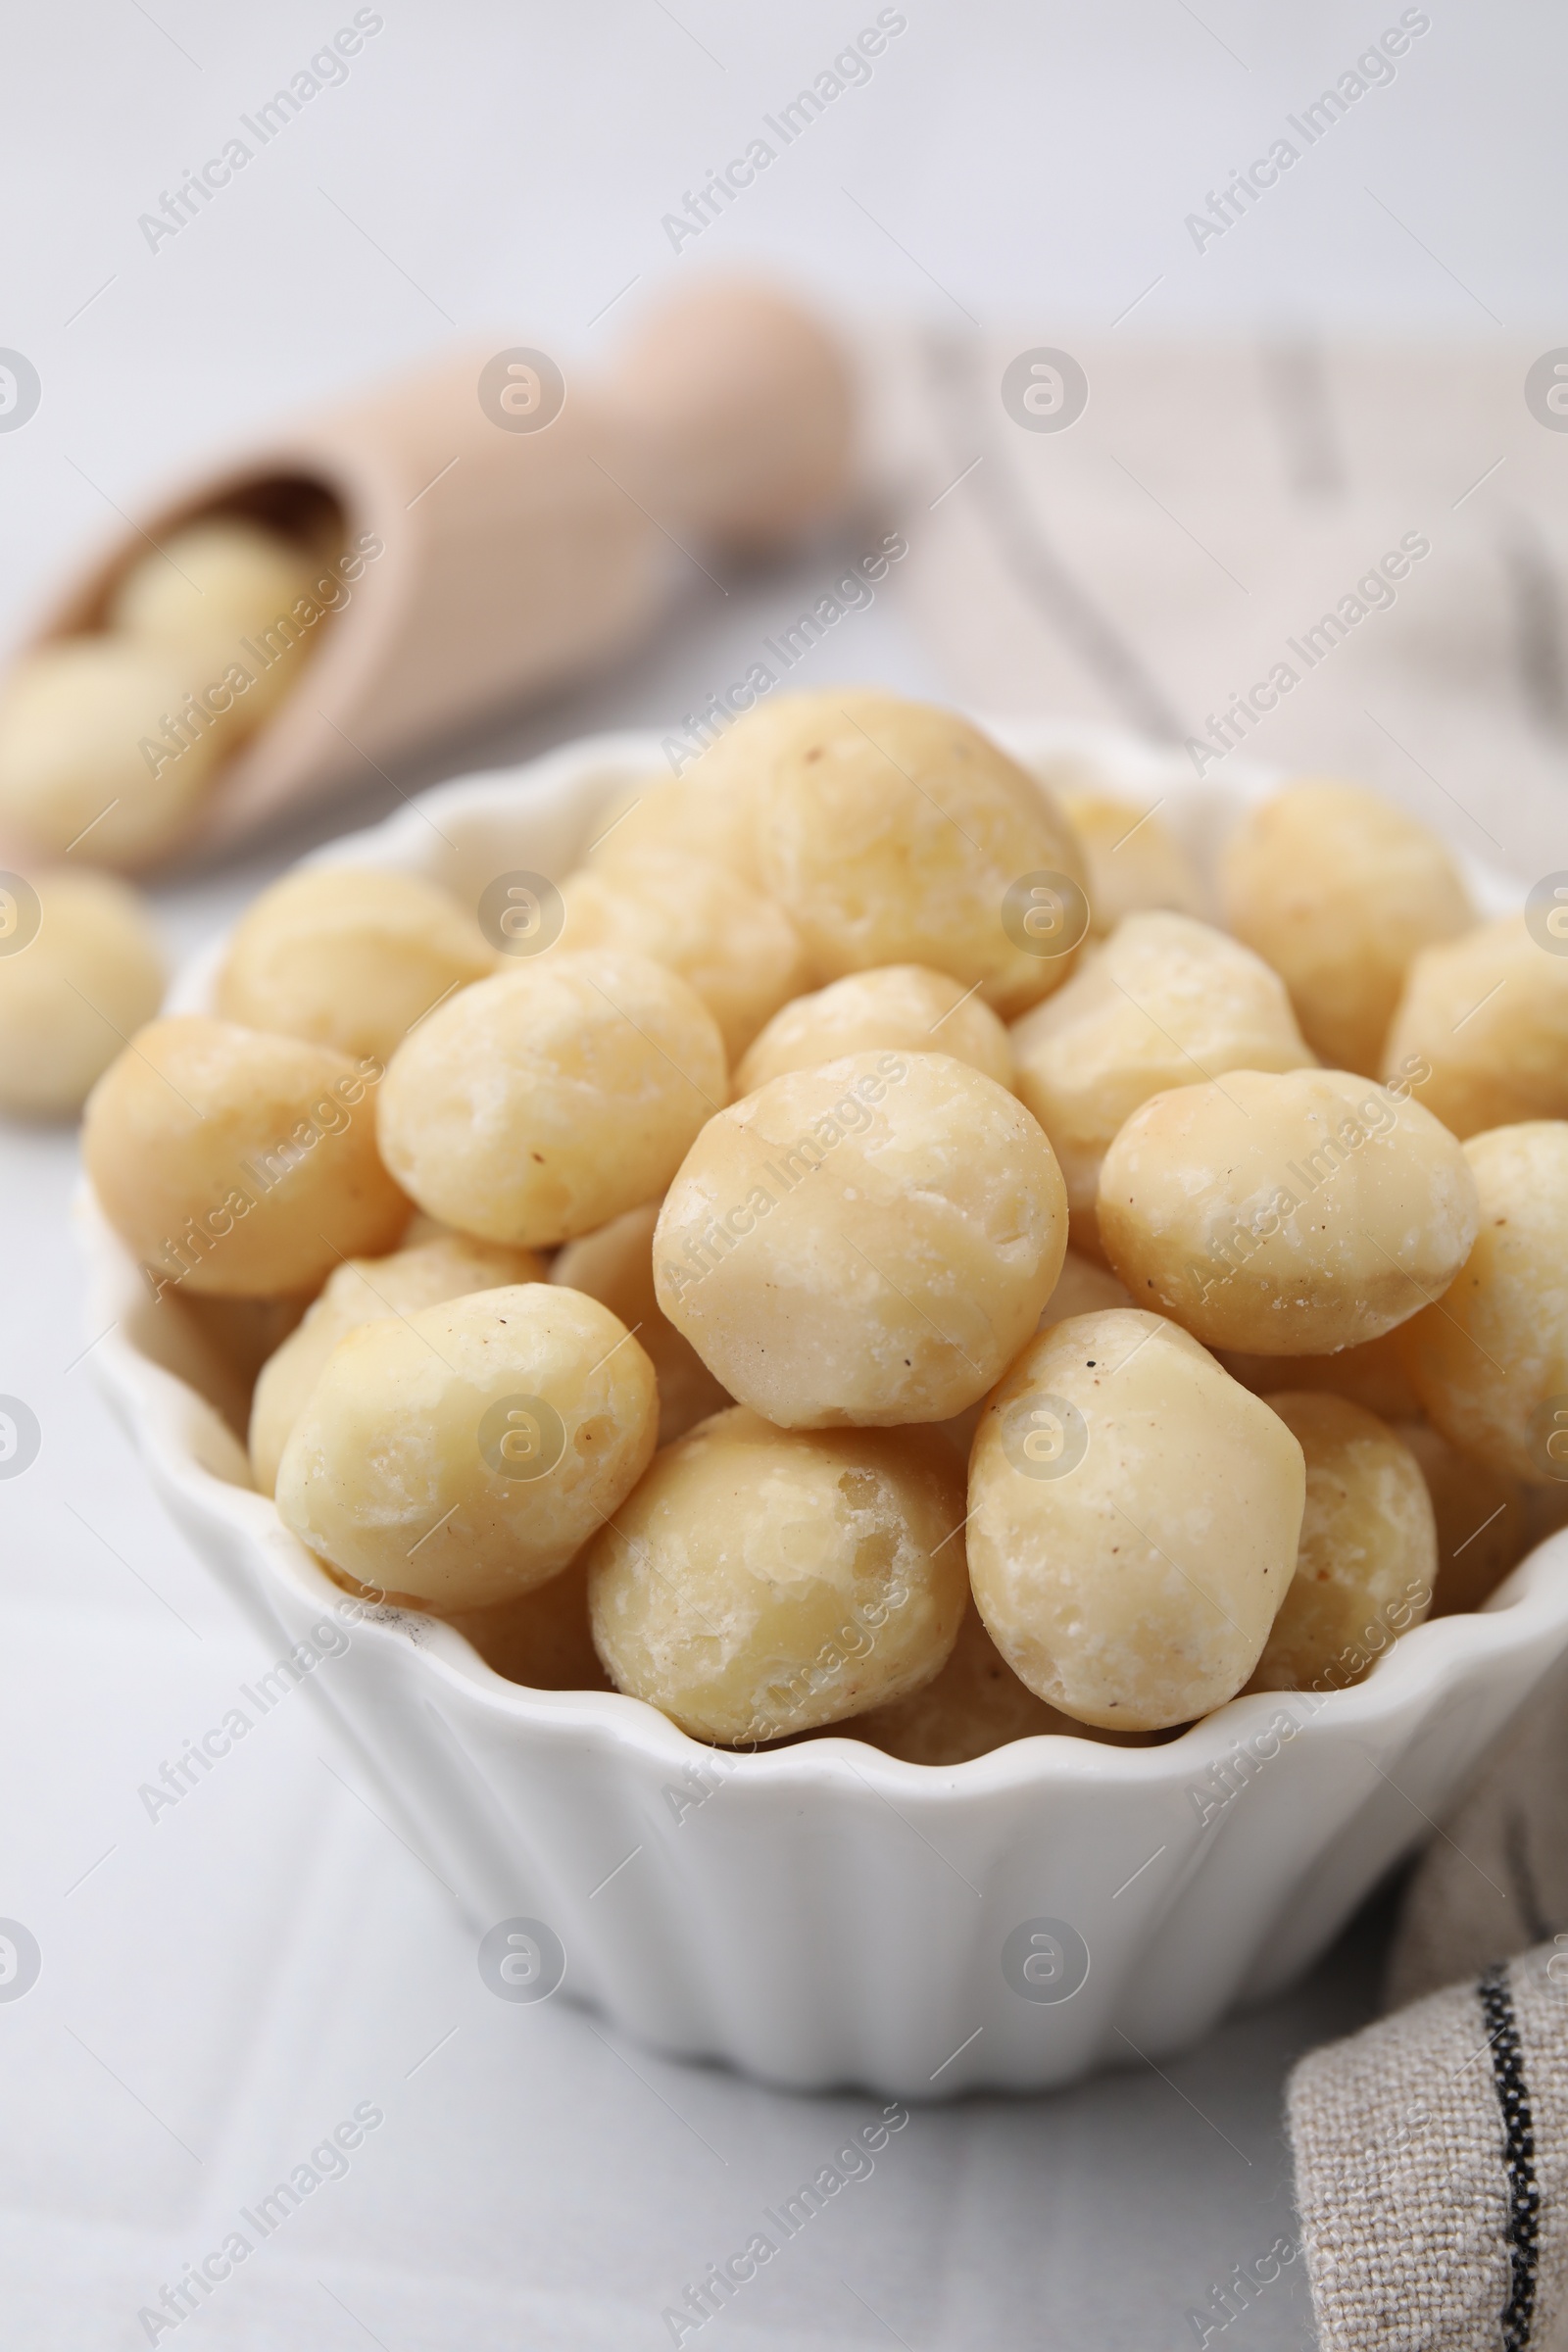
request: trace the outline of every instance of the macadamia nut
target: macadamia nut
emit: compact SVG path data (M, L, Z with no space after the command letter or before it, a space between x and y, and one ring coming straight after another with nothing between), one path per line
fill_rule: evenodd
M1428 1417L1447 1440L1475 1460L1539 1487L1568 1481L1568 1121L1540 1121L1508 1126L1472 1138L1462 1149L1479 1193L1479 1223L1473 1246L1454 1281L1402 1333L1405 1365Z
M139 1032L95 1086L86 1106L82 1140L83 1160L106 1217L142 1264L157 1297L170 1284L227 1297L265 1298L314 1290L343 1256L379 1254L394 1246L409 1215L408 1205L377 1154L371 1095L380 1065L355 1062L332 1050L197 1015L159 1020Z
M1099 1250L1096 1210L1101 1162L1113 1138L1132 1112L1157 1093L1242 1069L1284 1071L1308 1066L1313 1058L1299 1033L1283 983L1258 956L1226 936L1183 914L1155 911L1130 914L1103 946L1092 951L1058 992L1017 1021L1010 1035L1018 1062L1017 1092L1047 1132L1063 1172L1076 1244Z
M653 1366L616 1317L581 1295L540 1283L485 1291L363 1325L342 1338L326 1363L285 1446L277 1477L278 1513L303 1543L363 1588L450 1609L475 1609L519 1596L557 1576L628 1495L654 1452L658 1407Z
M313 866L284 876L254 901L231 935L216 983L216 1006L223 1018L334 1046L344 1053L387 1061L413 1025L459 990L492 973L496 959L474 921L447 893L426 880L390 870Z
M593 1230L662 1193L702 1125L724 1102L728 1082L722 1042L712 1016L685 981L643 956L598 951L579 955L546 955L464 990L424 1020L397 1051L380 1094L380 1138L387 1164L419 1206L448 1225L493 1240L543 1248Z
M1447 1289L1477 1231L1476 1191L1462 1152L1446 1128L1402 1093L1343 1071L1301 1070L1276 1075L1239 1069L1212 1083L1157 1095L1129 1118L1104 1155L1099 1195L1099 1229L1107 1257L1135 1298L1175 1317L1206 1345L1267 1355L1320 1355L1378 1337Z
M1147 1735L1099 1734L1037 1697L1012 1671L994 1644L976 1608L966 1610L952 1655L935 1678L911 1695L854 1718L843 1730L888 1753L912 1763L948 1767L974 1759L1020 1739L1043 1736L1096 1738L1143 1744Z
M1254 1690L1339 1689L1360 1680L1399 1634L1425 1618L1432 1603L1438 1566L1436 1523L1428 1490L1414 1454L1381 1419L1346 1399L1319 1392L1284 1392L1265 1400L1299 1442L1305 1460L1305 1501L1295 1573L1249 1687Z
M740 716L677 775L652 778L625 792L607 808L587 856L590 863L609 867L639 857L647 849L681 851L717 861L754 888L761 887L755 836L756 802L760 785L770 775L783 750L826 698L798 694L772 696Z
M718 1024L728 1057L737 1057L766 1021L808 983L800 942L783 911L719 863L685 852L649 849L605 867L584 867L561 886L565 917L561 946L566 952L616 949L647 956L678 974L696 991Z
M1108 937L1125 917L1136 912L1160 909L1198 917L1203 912L1201 892L1191 862L1150 805L1140 807L1098 790L1062 789L1059 801L1086 858L1091 936Z
M45 871L32 884L18 876L0 877L0 1108L30 1117L74 1115L128 1036L156 1014L164 992L163 960L149 911L133 891L106 876L85 871Z
M600 1300L635 1333L655 1367L660 1396L660 1445L668 1445L703 1420L734 1401L661 1309L656 1297L652 1253L660 1204L655 1202L625 1213L598 1231L566 1245L554 1259L549 1279Z
M659 1707L694 1736L722 1744L756 1743L843 1719L906 1695L936 1675L953 1647L967 1598L963 1559L961 1471L911 1432L862 1430L808 1434L780 1431L742 1407L715 1416L661 1454L630 1501L594 1544L588 1567L595 1644L618 1688Z
M1401 1328L1396 1327L1378 1338L1322 1356L1291 1356L1287 1375L1294 1391L1314 1390L1341 1396L1386 1421L1403 1422L1420 1411L1419 1402L1405 1367ZM1226 1349L1217 1351L1224 1368L1255 1394L1268 1397L1287 1374L1279 1357Z
M1227 926L1282 974L1307 1042L1328 1065L1373 1075L1382 1070L1382 1047L1412 958L1423 949L1466 931L1477 919L1452 859L1438 836L1384 799L1356 785L1331 778L1298 781L1254 809L1229 844L1222 860L1221 883Z
M431 1240L376 1259L355 1258L338 1265L297 1328L289 1334L261 1369L253 1396L248 1441L254 1482L261 1493L272 1494L283 1447L328 1358L348 1331L389 1315L404 1315L468 1293L544 1280L544 1268L533 1253L454 1235Z
M548 1582L519 1597L479 1610L444 1610L444 1620L468 1641L491 1669L508 1680L539 1690L610 1690L612 1687L594 1649L587 1603L585 1552Z
M1029 1336L1060 1270L1066 1238L1062 1180L1044 1133L1010 1094L951 1055L860 1054L776 1079L707 1123L666 1195L653 1245L659 1304L731 1394L783 1428L885 1425L947 1420L985 1393Z
M294 607L308 594L318 567L311 550L244 517L216 514L193 522L136 562L121 580L110 605L110 624L127 635L192 655L203 687L225 675L227 664L237 662L250 681L234 706L241 725L253 728L282 701L303 666L311 641Z
M1552 933L1523 914L1487 924L1415 958L1387 1041L1385 1070L1412 1078L1415 1098L1461 1139L1503 1125L1568 1116L1568 943L1544 945Z
M991 1008L945 974L908 963L851 974L810 995L798 997L768 1022L733 1074L736 1097L752 1093L774 1078L850 1054L885 1048L907 1052L938 1052L967 1063L1009 1091L1014 1085L1013 1057L1005 1028Z
M1073 1317L1040 1334L1016 1360L983 1415L970 1463L968 1547L975 1601L1002 1655L1038 1697L1084 1722L1119 1730L1154 1730L1202 1716L1235 1695L1255 1666L1294 1572L1305 1492L1302 1447L1278 1415L1229 1377L1187 1332L1152 1313L1111 1310Z
M82 844L81 857L116 867L146 863L177 841L234 737L227 716L193 712L189 698L202 682L199 664L176 649L105 634L60 640L26 655L13 670L0 697L0 821L47 853L61 856Z
M1402 1422L1396 1432L1415 1457L1427 1485L1436 1523L1438 1561L1433 1616L1440 1616L1478 1610L1538 1538L1528 1509L1533 1494L1512 1476L1476 1461L1449 1446L1428 1423Z
M757 839L763 883L791 916L822 977L916 961L945 972L1009 1018L1046 996L1064 979L1089 919L1080 849L1052 796L975 728L952 713L884 696L822 697L810 727L795 737L759 792Z

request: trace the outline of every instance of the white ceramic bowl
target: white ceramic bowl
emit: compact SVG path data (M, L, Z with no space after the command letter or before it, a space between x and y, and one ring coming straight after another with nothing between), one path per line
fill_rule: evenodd
M744 1757L705 1749L648 1705L620 1694L534 1692L505 1682L450 1627L391 1607L357 1610L248 1484L243 1449L193 1382L207 1379L88 1200L82 1208L94 1333L115 1324L93 1358L176 1523L279 1652L330 1619L349 1643L306 1678L352 1735L410 1837L456 1892L477 1935L518 1917L545 1922L564 1950L564 1986L652 2045L802 2088L857 2083L907 2098L1060 2084L1106 2061L1168 2057L1204 2034L1231 2006L1274 1993L1308 1967L1388 1865L1444 1813L1489 1743L1568 1642L1568 1532L1518 1566L1483 1614L1443 1619L1406 1633L1361 1685L1328 1696L1243 1696L1168 1744L1132 1750L1065 1738L1032 1738L952 1770L913 1766L843 1738ZM322 852L317 862L368 861L434 876L469 897L503 870L567 871L613 792L661 764L655 738L616 735L430 792L387 823ZM1227 827L1269 781L1258 774L1196 784L1183 760L1087 729L994 729L1032 765L1077 752L1160 812L1207 870ZM216 949L187 971L174 1000L186 1010L204 1005ZM1520 896L1496 876L1471 875L1483 906L1498 911Z

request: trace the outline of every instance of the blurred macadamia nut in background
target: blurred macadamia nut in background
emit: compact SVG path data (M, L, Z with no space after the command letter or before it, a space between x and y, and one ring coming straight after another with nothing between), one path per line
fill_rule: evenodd
M1532 1493L1508 1473L1495 1470L1461 1453L1425 1421L1401 1422L1396 1431L1419 1464L1429 1492L1436 1523L1438 1562L1433 1615L1438 1617L1478 1609L1538 1538L1528 1508Z
M904 964L852 974L784 1006L759 1035L734 1072L734 1094L742 1097L780 1075L877 1048L941 1053L967 1063L1009 1091L1014 1085L1013 1055L1004 1025L989 1007L949 976L919 965Z
M51 855L62 856L80 843L82 859L133 868L154 858L176 843L233 739L231 686L214 686L217 708L195 706L194 691L205 684L198 662L176 649L108 634L57 640L22 658L0 688L0 824Z
M1141 807L1093 789L1062 789L1058 798L1084 854L1092 936L1109 936L1126 915L1159 909L1198 917L1203 913L1202 893L1189 858L1161 821L1152 802Z
M943 970L1009 1018L1046 996L1065 978L1088 923L1081 852L1055 801L981 732L956 714L884 695L822 696L810 727L795 736L759 793L757 838L763 884L790 914L819 974L824 978L914 961Z
M346 1332L388 1315L401 1315L474 1292L544 1280L544 1268L534 1253L454 1235L402 1249L381 1258L355 1258L338 1265L297 1328L287 1336L259 1372L253 1398L248 1440L254 1483L262 1493L272 1494L283 1446L330 1354Z
M1456 1278L1403 1332L1405 1363L1427 1416L1447 1440L1476 1460L1538 1487L1568 1481L1568 1121L1541 1121L1504 1127L1472 1138L1462 1149L1478 1189L1480 1211L1474 1246Z
M661 1454L631 1499L594 1543L588 1570L595 1642L618 1689L658 1706L695 1737L720 1743L756 1743L837 1721L906 1695L936 1675L953 1647L968 1597L963 1559L961 1468L915 1433L892 1431L785 1432L739 1407L707 1422Z
M1403 1422L1421 1410L1405 1365L1399 1326L1377 1338L1322 1356L1292 1356L1286 1369L1277 1355L1251 1354L1230 1349L1216 1350L1225 1369L1254 1393L1267 1397L1287 1376L1294 1391L1314 1390L1341 1396L1387 1421Z
M558 1574L520 1597L478 1610L443 1610L442 1617L468 1641L492 1670L511 1682L536 1689L560 1690L608 1690L612 1687L594 1649L587 1604L586 1552Z
M1188 1086L1154 1097L1127 1120L1104 1156L1099 1194L1099 1229L1106 1256L1137 1301L1175 1317L1206 1345L1261 1354L1320 1355L1378 1337L1446 1290L1469 1251L1478 1219L1476 1189L1462 1151L1448 1131L1401 1092L1344 1071L1305 1069L1277 1075L1238 1069L1210 1084Z
M1318 1392L1284 1392L1265 1399L1298 1441L1305 1458L1305 1501L1295 1573L1249 1688L1258 1690L1338 1689L1360 1680L1399 1634L1423 1620L1431 1608L1439 1562L1434 1510L1419 1464L1408 1446L1377 1417L1346 1399Z
M200 1016L175 1016L143 1028L96 1085L86 1106L82 1143L84 1164L107 1219L141 1263L156 1296L171 1285L220 1296L262 1298L313 1291L345 1255L379 1255L396 1244L410 1208L377 1155L373 1100L380 1065L354 1061L334 1050Z
M1506 1124L1568 1116L1568 938L1558 944L1546 924L1521 914L1482 926L1448 945L1429 950L1415 959L1389 1034L1384 1069L1413 1073L1415 1098L1462 1139Z
M122 577L111 602L110 624L128 635L197 657L197 667L217 678L232 660L250 673L250 682L235 706L243 726L253 727L282 700L302 665L311 637L293 609L308 594L319 567L311 550L243 516L219 514L190 523L137 561Z
M532 1284L485 1291L363 1325L338 1342L283 1449L275 1493L279 1514L304 1544L364 1588L448 1609L483 1607L526 1593L559 1573L624 1500L654 1453L658 1406L653 1369L635 1339L598 1302L564 1289Z
M163 997L164 963L149 910L129 887L86 869L76 872L46 870L31 878L0 873L0 1109L37 1118L73 1115L132 1032L154 1017Z
M490 1239L543 1248L581 1235L662 1193L700 1129L727 1098L727 1070L722 1042L713 1017L686 982L645 956L606 951L545 955L465 990L425 1019L397 1051L381 1091L378 1127L386 1163L421 1208L450 1226Z
M1230 841L1221 863L1221 884L1226 925L1283 975L1308 1045L1327 1065L1374 1075L1381 1071L1384 1042L1411 960L1420 950L1468 930L1477 918L1452 858L1437 835L1386 800L1353 783L1312 778L1293 784L1254 809Z
M231 934L216 984L216 1008L225 1019L331 1045L346 1053L388 1060L412 1026L450 995L494 971L496 959L471 916L434 883L391 870L315 866L286 875L253 902Z
M947 1768L976 1758L1019 1739L1042 1736L1113 1739L1124 1736L1130 1743L1143 1743L1143 1735L1101 1734L1042 1701L1014 1674L994 1643L973 1604L966 1611L953 1652L937 1677L911 1695L869 1711L842 1727L844 1732L908 1762Z
M1054 1158L1040 1126L1007 1091L949 1055L861 1053L775 1079L707 1123L666 1195L653 1245L659 1303L729 1393L784 1428L944 1421L970 1404L995 1382L1031 1332L1060 1270L1066 1240L1065 1197Z
M660 1396L659 1443L667 1446L697 1423L734 1401L678 1330L665 1318L656 1298L652 1248L661 1204L654 1202L630 1211L562 1249L553 1262L549 1279L600 1300L636 1334L655 1368Z
M565 917L560 952L607 949L634 952L675 972L693 988L716 1020L728 1057L736 1058L764 1023L808 982L801 946L787 915L722 865L685 851L649 850L608 868L581 868L561 886Z
M1010 1035L1018 1065L1017 1091L1052 1140L1066 1184L1076 1245L1099 1250L1096 1208L1101 1162L1112 1140L1131 1113L1155 1094L1240 1069L1286 1071L1311 1064L1313 1058L1299 1033L1283 983L1257 956L1209 926L1179 913L1155 911L1129 915L1103 945L1090 952L1060 990L1014 1024Z
M1110 1310L1074 1317L1040 1334L1014 1362L983 1413L970 1463L968 1551L975 1601L1002 1655L1038 1697L1084 1722L1118 1730L1153 1730L1194 1720L1229 1700L1253 1671L1294 1572L1304 1498L1303 1450L1283 1420L1227 1375L1188 1333L1151 1313Z

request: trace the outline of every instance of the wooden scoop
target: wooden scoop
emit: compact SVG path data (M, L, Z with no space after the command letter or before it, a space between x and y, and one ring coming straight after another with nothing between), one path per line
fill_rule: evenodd
M825 521L845 502L853 480L854 408L849 361L824 325L787 298L757 286L709 284L653 312L603 384L562 378L545 354L469 347L352 404L306 419L140 517L74 585L24 649L102 626L117 582L155 544L203 515L245 514L310 545L341 580L307 665L274 715L226 761L195 812L181 850L232 842L291 804L364 777L366 770L608 662L650 626L673 577L671 540L753 553L781 547Z

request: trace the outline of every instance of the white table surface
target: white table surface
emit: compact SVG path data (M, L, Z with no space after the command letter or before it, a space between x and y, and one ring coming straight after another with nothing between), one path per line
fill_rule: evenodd
M164 1517L93 1386L67 1216L76 1153L65 1132L1 1131L0 1391L25 1397L44 1430L37 1462L0 1487L0 1750L7 1792L0 1909L37 1936L44 1972L24 2000L0 2004L0 2265L7 2341L40 2352L145 2344L137 2313L363 2100L385 2124L185 2325L194 2345L402 2352L625 2351L671 2341L660 2314L870 2111L866 2098L798 2099L653 2059L576 2009L494 2002L441 1887L381 1823L355 1769L298 1691L180 1805L150 1822L136 1792L266 1660ZM459 330L601 351L633 302L692 264L668 252L659 216L876 14L809 1L778 18L706 0L623 0L580 12L387 0L384 30L212 212L149 254L136 216L353 15L290 1L246 13L205 0L96 0L10 25L0 160L13 226L0 341L33 358L46 398L25 431L0 437L0 630L19 633L38 594L125 504L277 410L414 359ZM702 241L703 262L771 262L853 314L1107 320L1146 284L1152 328L1300 319L1484 329L1476 305L1548 339L1564 255L1556 97L1565 28L1540 9L1448 13L1243 250L1193 252L1182 215L1397 15L1332 5L1291 29L1266 6L1153 0L1085 12L911 3L907 32L749 203ZM928 2108L700 2339L743 2345L1172 2348L1198 2340L1187 2311L1294 2229L1278 2101L1294 2054L1370 2014L1378 1936L1366 1924L1308 1984L1166 2070L1115 2074L1059 2097ZM658 639L611 679L397 776L409 787L613 723L669 723L800 602L828 550L794 569L689 588ZM382 788L156 895L172 953L202 939L299 851L389 804ZM941 669L906 634L894 587L812 653L813 683L854 676L940 697ZM1299 2262L1214 2341L1252 2352L1313 2340ZM1374 186L1419 241L1367 203Z

